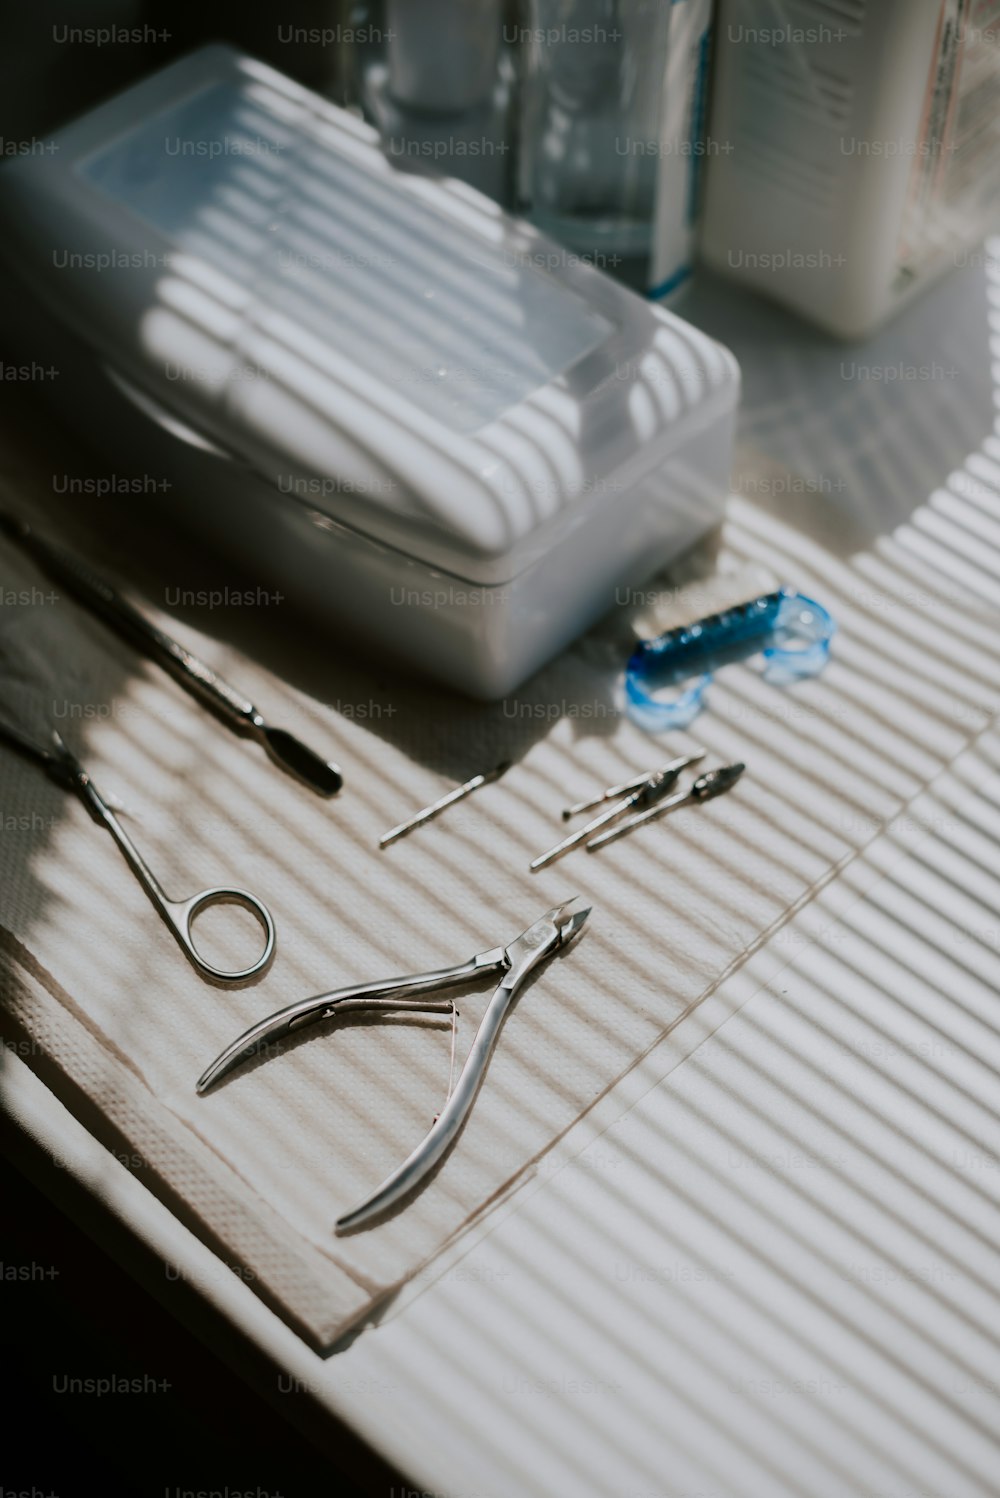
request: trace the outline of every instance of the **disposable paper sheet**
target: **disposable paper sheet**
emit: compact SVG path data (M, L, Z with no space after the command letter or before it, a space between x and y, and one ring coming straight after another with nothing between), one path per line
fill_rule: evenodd
M142 605L281 722L338 760L345 774L342 795L325 803L280 773L254 744L238 741L162 673L53 591L42 575L6 544L1 548L3 700L28 727L54 722L97 780L126 801L132 834L171 895L230 881L260 894L277 920L278 959L254 986L227 992L197 978L110 841L78 804L14 754L0 749L4 1033L60 1096L272 1306L317 1348L330 1348L530 1172L554 1142L666 1032L896 816L990 722L1000 700L1000 599L932 567L905 529L870 552L835 560L775 517L733 500L718 580L603 624L509 699L484 707L354 660L352 652L260 608L238 647L209 613L202 633L156 599ZM517 935L553 904L583 894L594 909L581 940L543 967L510 1016L469 1123L442 1168L404 1211L348 1238L333 1235L335 1217L360 1203L423 1135L446 1097L452 1036L445 1020L320 1025L200 1099L193 1084L209 1060L252 1021L312 992L458 962ZM779 580L821 598L841 624L826 674L786 689L765 684L756 661L723 669L692 732L655 741L624 718L612 684L628 651L630 618L651 630ZM697 744L708 749L706 764L745 760L749 770L731 795L642 830L595 855L580 851L533 876L528 861L563 835L562 807ZM382 853L378 835L461 780L507 757L516 762L506 776ZM488 983L458 997L457 1061L462 1061L492 988ZM257 941L257 928L221 921L212 930L218 954L236 961ZM114 569L114 548L103 558L90 537L91 560ZM294 657L294 687L279 663ZM939 511L935 529L960 522Z

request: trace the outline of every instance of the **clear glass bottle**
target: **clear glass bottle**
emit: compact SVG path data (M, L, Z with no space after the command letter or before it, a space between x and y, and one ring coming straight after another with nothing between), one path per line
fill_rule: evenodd
M513 146L509 133L514 71L511 50L502 44L503 0L370 0L356 2L353 13L364 19L353 29L360 42L353 50L344 102L358 108L379 131L386 155L401 165L417 166L462 179L507 207L511 203Z
M672 282L675 269L656 277L658 218L665 195L672 215L693 219L694 187L711 4L705 0L527 0L528 23L521 28L523 71L518 207L555 240L644 291L652 290L654 278Z

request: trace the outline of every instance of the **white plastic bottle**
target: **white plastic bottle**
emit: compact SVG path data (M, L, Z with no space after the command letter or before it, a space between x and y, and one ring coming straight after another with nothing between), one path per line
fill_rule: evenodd
M866 336L941 272L964 260L966 249L993 228L1000 217L1000 2L993 0L814 0L721 0L716 29L717 57L709 135L718 149L709 161L702 249L707 263L798 310L839 337Z

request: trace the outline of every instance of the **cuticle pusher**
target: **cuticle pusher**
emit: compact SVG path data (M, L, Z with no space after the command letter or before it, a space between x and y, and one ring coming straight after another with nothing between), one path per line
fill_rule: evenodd
M268 724L258 708L179 642L155 626L117 592L111 584L70 551L41 539L22 519L0 511L0 533L21 547L56 581L65 586L72 596L148 658L153 660L230 728L259 742L273 762L321 796L331 796L341 789L344 778L338 766L322 757L287 730Z

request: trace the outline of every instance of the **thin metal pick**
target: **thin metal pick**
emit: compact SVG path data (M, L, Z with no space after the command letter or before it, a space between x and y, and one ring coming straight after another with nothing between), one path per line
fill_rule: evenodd
M385 848L417 827L431 820L448 807L456 803L482 786L497 781L510 767L511 761L503 761L492 770L475 776L449 793L384 834L379 841L380 848Z
M588 822L581 828L533 860L529 866L533 872L543 868L587 840L593 832L625 816L637 807L648 807L659 801L671 788L684 768L702 756L704 751L682 756L659 769L653 771L642 777L634 790Z
M601 805L606 801L619 798L642 786L658 773L667 771L679 761L673 761L667 765L660 767L660 771L644 772L623 783L608 788L595 797L575 804L564 809L562 813L563 820L569 820L577 815ZM693 750L685 759L684 764L688 765L699 761L704 758L706 751L700 747Z
M592 852L633 830L641 824L658 819L680 806L694 802L704 802L728 791L736 782L745 770L744 763L737 763L707 772L698 778L690 788L604 832L587 843L587 851Z

